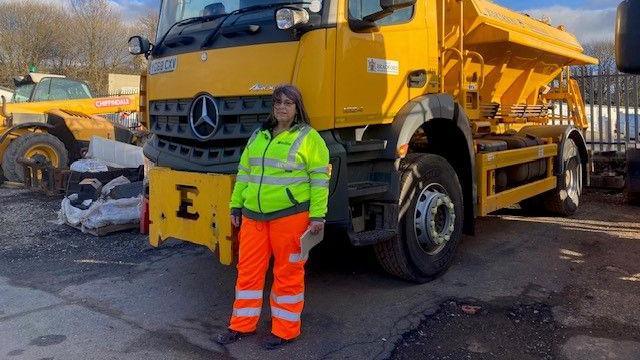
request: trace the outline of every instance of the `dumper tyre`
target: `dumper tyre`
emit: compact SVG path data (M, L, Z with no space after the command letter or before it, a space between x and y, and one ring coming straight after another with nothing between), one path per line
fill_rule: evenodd
M17 182L24 182L24 174L21 167L17 162L19 158L26 157L36 159L49 160L56 168L64 168L68 166L69 160L68 152L63 142L51 134L45 133L31 133L19 137L15 139L10 143L5 152L2 161L2 167L4 175L8 181Z
M449 267L462 236L463 217L464 213L462 187L454 169L443 157L432 154L410 154L401 161L400 201L399 234L391 239L375 245L374 248L378 261L384 270L393 275L413 282L422 283L432 280ZM430 235L428 230L436 230L435 236ZM435 210L435 214L427 209ZM434 220L432 225L429 220Z
M556 189L544 194L542 199L544 208L547 212L563 216L571 216L576 212L579 206L579 202L583 187L583 164L579 149L573 139L567 138L563 147L562 154L562 162L564 165L564 170L562 174L558 176L558 183Z

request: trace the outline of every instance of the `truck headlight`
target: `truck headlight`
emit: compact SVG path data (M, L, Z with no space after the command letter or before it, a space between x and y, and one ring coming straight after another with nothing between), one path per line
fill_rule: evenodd
M282 30L290 29L298 25L305 24L309 21L309 14L306 10L302 9L288 8L283 8L276 11L276 19L277 27Z

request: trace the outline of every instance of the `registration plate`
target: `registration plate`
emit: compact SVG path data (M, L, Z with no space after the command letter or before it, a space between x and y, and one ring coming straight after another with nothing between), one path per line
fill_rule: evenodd
M172 57L167 57L151 61L148 71L149 75L153 75L161 73L173 72L177 67L177 56L170 56Z

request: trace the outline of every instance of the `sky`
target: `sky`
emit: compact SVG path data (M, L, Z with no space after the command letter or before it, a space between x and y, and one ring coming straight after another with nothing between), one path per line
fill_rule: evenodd
M520 12L524 12L538 18L550 18L552 25L565 25L566 29L575 34L581 42L613 39L613 31L615 15L615 8L621 0L498 0L493 0L499 4ZM158 9L160 0L109 0L130 14L138 14L146 11L149 7ZM52 2L62 2L66 0L38 0Z
M525 12L536 17L548 17L554 25L565 25L568 30L573 33L583 42L613 38L613 33L615 13L615 9L620 0L497 0L493 0L499 4L518 11ZM135 12L143 11L145 7L159 8L160 0L112 0L126 9L131 9Z

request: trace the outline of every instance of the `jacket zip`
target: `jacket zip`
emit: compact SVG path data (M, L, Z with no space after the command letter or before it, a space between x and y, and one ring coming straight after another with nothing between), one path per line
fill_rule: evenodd
M259 184L257 199L258 201L258 206L260 213L263 213L261 206L260 195L261 188L263 180L265 169L265 165L264 165L266 153L271 143L274 139L275 138L270 136L270 139L263 153L262 158L262 169L261 176Z

